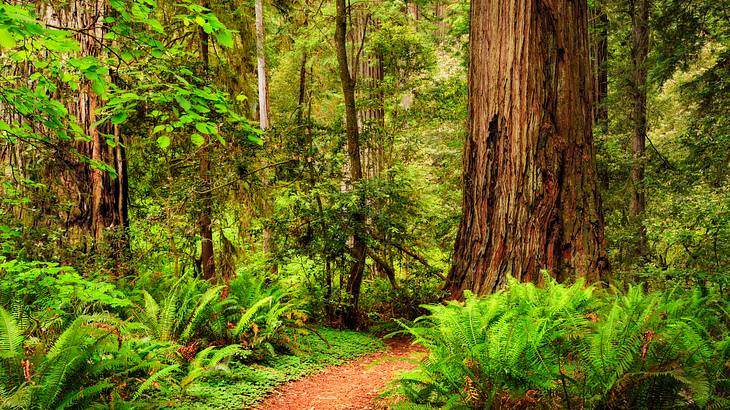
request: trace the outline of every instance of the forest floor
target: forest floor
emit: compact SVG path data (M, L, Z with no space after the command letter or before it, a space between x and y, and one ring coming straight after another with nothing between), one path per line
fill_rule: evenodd
M369 354L341 365L328 367L321 372L283 385L271 394L257 409L262 410L335 410L379 409L388 408L396 398L380 399L379 395L400 372L414 369L416 365L413 359L421 358L426 351L421 347L413 345L406 339L392 339L386 341L387 350Z

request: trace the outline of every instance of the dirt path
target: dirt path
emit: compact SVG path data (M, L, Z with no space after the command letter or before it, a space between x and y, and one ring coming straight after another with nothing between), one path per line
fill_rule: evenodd
M399 372L412 369L416 366L412 362L401 360L424 352L423 348L411 345L408 340L391 340L386 342L388 350L371 354L345 364L328 368L320 373L283 385L258 407L258 410L336 410L374 409L383 407L372 402Z

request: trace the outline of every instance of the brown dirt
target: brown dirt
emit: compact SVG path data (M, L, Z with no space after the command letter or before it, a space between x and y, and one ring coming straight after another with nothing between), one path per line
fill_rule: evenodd
M399 372L416 368L414 363L403 359L412 358L425 351L422 347L411 345L410 341L402 339L385 341L388 347L386 351L373 353L339 366L330 367L319 373L284 385L278 389L259 406L257 410L334 410L379 409L384 407L384 403L377 403L373 400L384 390L388 383L396 377Z

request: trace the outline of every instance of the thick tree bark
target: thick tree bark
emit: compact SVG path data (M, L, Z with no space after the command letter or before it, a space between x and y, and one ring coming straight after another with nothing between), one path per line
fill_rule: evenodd
M200 147L199 154L199 175L201 182L202 193L200 198L201 206L199 217L199 225L201 240L201 262L202 278L212 281L215 280L215 262L213 241L211 216L212 212L212 203L209 153L210 139L209 135L204 134L204 144ZM207 77L209 73L209 35L201 27L200 32L200 54L203 67L204 76ZM205 0L202 5L208 9L209 5Z
M344 0L336 0L336 30L335 35L336 51L345 105L347 145L351 183L355 185L363 176L360 156L359 135L356 103L355 98L355 81L352 77L348 66L347 39L347 17L349 13ZM347 291L350 297L350 303L344 318L345 323L348 327L353 328L357 327L359 298L365 263L365 245L356 226L353 238L352 255L354 262L348 276ZM364 215L358 211L353 217L354 224L362 226L364 223ZM363 197L360 202L364 203Z
M580 275L592 283L604 279L608 269L604 243L604 234L592 145L591 92L588 41L588 12L586 0L471 0L471 11L469 90L469 134L464 149L463 214L455 243L454 262L445 284L453 297L461 298L465 289L480 294L492 293L503 285L510 274L522 281L540 282L540 270L545 269L560 282Z
M127 207L128 193L126 171L126 155L124 145L118 142L115 147L107 143L103 135L114 135L115 141L122 142L119 127L106 123L97 126L97 112L104 106L101 98L93 92L90 81L86 81L80 88L74 99L67 101L66 106L70 114L74 116L84 132L91 139L87 142L73 142L73 147L82 158L62 158L51 173L51 178L58 178L49 185L56 187L59 196L76 204L62 219L68 220L68 225L79 228L83 235L93 238L92 249L96 250L99 243L108 242L115 251L128 249L128 216ZM70 29L79 43L79 55L103 58L104 47L111 44L104 38L107 30L103 20L111 14L108 0L75 0L61 4L42 4L37 12L46 25ZM83 158L90 159L97 164L106 164L116 170L116 178L108 172L98 169ZM119 231L110 239L106 234L111 229ZM122 256L122 252L115 252L111 257Z
M633 100L633 126L632 151L633 162L631 170L631 188L630 215L633 221L637 226L637 252L639 256L644 256L647 252L646 230L642 220L642 216L646 205L645 195L643 186L644 178L644 156L647 131L647 60L649 48L649 0L631 0L632 32L632 69L633 79L632 84Z

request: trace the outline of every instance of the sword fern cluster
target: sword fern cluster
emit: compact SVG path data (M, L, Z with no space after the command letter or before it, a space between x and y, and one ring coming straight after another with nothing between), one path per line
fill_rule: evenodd
M430 353L417 370L403 376L401 382L403 390L413 402L453 408L644 408L728 406L728 370L729 345L726 302L712 295L678 290L660 293L647 293L638 287L630 287L627 292L597 290L580 282L570 286L559 285L548 278L543 288L511 281L505 290L484 298L467 295L465 302L426 306L431 313L405 329L420 343L429 349Z

